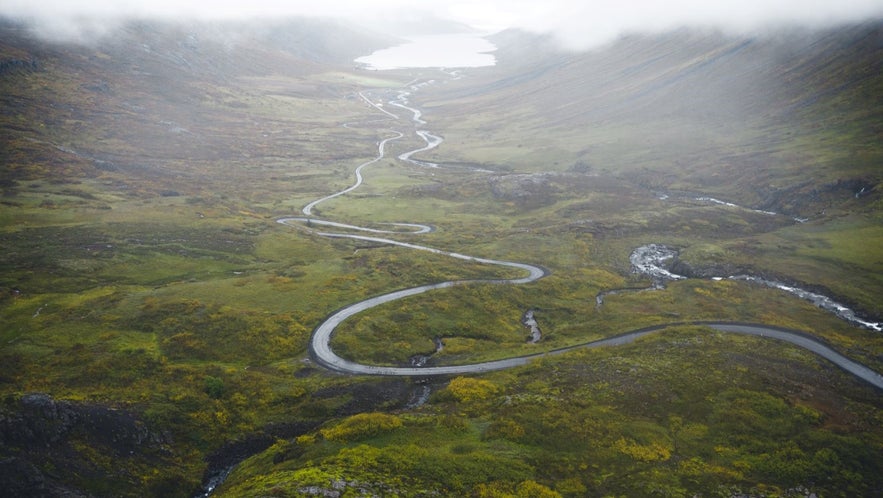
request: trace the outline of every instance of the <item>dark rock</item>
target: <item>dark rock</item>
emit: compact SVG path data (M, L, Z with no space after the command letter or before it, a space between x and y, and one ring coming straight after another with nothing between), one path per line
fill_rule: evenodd
M110 89L109 84L105 81L100 81L94 84L84 86L85 89L91 91L98 93L109 93Z
M111 469L101 469L92 462L84 461L80 452L74 449L70 441L93 448L100 453L118 458L130 458L136 455L149 458L166 451L163 445L170 439L167 435L151 430L132 412L96 403L79 403L54 399L45 393L31 393L16 399L7 397L0 406L0 487L4 496L39 497L81 497L90 495L72 487L72 483L80 481L83 475L88 474L94 479L110 478Z
M265 427L263 432L255 433L239 440L229 442L206 458L208 466L203 476L201 488L194 493L198 496L207 496L224 481L231 470L240 462L253 455L264 451L279 439L291 439L310 432L321 424L317 421L296 421L269 425ZM279 454L274 457L274 463L279 463L289 458L296 458L290 450Z
M28 73L38 71L40 70L40 64L38 60L33 58L29 59L9 59L0 61L0 75L19 73Z
M132 413L97 404L77 404L65 401L57 401L48 395L40 393L33 393L22 396L18 403L18 409L0 411L0 441L5 445L40 445L48 447L63 440L74 431L81 432L97 443L108 445L119 454L128 454L145 444L160 445L168 439L162 434L148 430L145 424Z
M749 268L725 262L717 262L713 264L706 264L699 266L691 264L677 257L673 262L670 269L672 273L684 276L688 278L700 278L704 279L720 277L726 277L749 272Z

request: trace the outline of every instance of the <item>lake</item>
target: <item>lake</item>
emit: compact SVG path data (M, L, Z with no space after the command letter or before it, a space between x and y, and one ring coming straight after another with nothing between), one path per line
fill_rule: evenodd
M355 62L365 64L368 69L379 70L409 68L441 67L450 68L493 66L496 58L490 53L496 50L496 46L480 35L470 34L446 34L409 37L407 43L376 51L370 55L357 58Z

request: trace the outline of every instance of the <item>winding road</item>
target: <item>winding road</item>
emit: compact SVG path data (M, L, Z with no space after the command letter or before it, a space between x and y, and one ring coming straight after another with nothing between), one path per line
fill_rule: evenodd
M330 342L335 329L348 318L379 305L434 290L479 283L488 284L527 284L543 278L547 273L543 268L530 264L481 258L382 237L313 230L320 236L373 242L430 252L475 263L502 266L524 271L524 277L509 279L481 279L448 281L403 289L366 299L347 306L333 313L314 329L310 342L310 354L318 364L337 372L366 375L424 377L429 376L467 374L498 370L524 365L538 358L560 354L580 348L589 348L621 345L675 325L702 325L721 332L743 334L765 337L790 343L813 352L861 380L883 391L883 375L846 357L818 340L804 333L758 324L747 324L724 322L694 322L669 324L627 332L616 336L541 353L493 361L461 365L420 367L396 367L360 364L340 357L331 349ZM433 230L429 226L411 223L384 223L396 229L386 230L357 226L313 218L314 210L320 203L346 194L358 188L363 182L362 170L386 157L386 144L405 136L402 132L391 130L395 135L378 142L377 156L359 165L355 171L355 184L343 190L311 202L302 209L303 216L277 219L280 224L305 226L312 230L317 226L379 234L421 234ZM435 148L443 142L443 138L420 129L416 133L427 145L398 155L398 159L418 166L437 168L438 164L412 159L412 155ZM426 124L419 110L407 106L407 92L401 92L396 100L389 104L412 112L414 125ZM359 96L370 105L391 119L399 120L398 116L386 110L360 91Z

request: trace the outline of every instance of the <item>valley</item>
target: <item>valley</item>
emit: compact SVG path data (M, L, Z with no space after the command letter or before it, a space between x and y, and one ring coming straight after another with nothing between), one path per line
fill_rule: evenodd
M387 46L389 39L302 20L267 33L250 27L136 23L92 46L40 41L6 20L0 47L2 65L2 287L2 483L19 496L193 496L211 489L212 496L576 496L641 495L872 496L881 490L883 339L880 334L883 256L880 185L880 25L875 23L749 39L689 30L627 37L587 53L562 51L536 35L511 31L495 35L497 66L461 70L354 68L345 46ZM663 271L676 276L661 284L629 260L633 251L652 243L675 248ZM764 282L773 281L832 299L859 317L852 322ZM521 319L530 310L543 335L534 342Z

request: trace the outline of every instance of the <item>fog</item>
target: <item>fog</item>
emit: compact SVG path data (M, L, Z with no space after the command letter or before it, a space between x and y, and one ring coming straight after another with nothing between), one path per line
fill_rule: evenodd
M123 20L136 18L214 20L277 19L290 16L329 17L382 29L391 23L430 17L457 21L487 32L513 27L540 33L551 33L570 48L586 48L609 40L624 33L668 30L683 26L703 26L738 32L796 26L820 27L883 17L883 2L878 0L671 0L664 2L653 0L543 0L476 0L472 1L356 0L292 1L276 0L154 0L147 2L136 0L5 0L0 5L0 15L31 22L45 35L57 38L70 38L101 34L110 30Z

